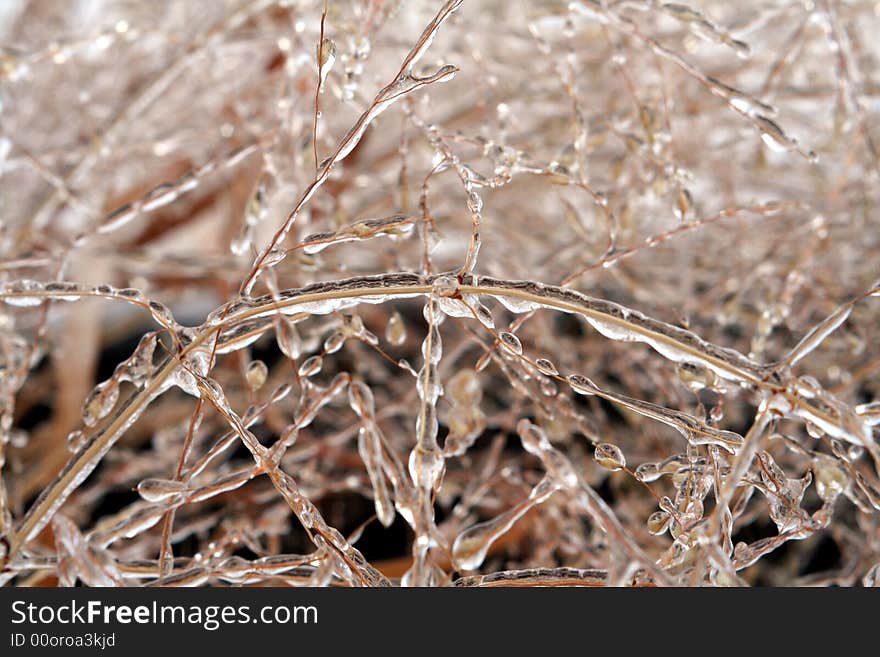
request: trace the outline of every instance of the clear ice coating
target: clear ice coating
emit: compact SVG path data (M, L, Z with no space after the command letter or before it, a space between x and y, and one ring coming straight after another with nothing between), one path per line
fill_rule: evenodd
M264 361L256 360L247 365L246 378L247 384L250 389L255 391L260 389L266 381L268 376L268 368Z
M523 351L523 347L518 337L512 333L506 332L499 333L499 338L502 346L513 354L518 355L522 355Z
M613 471L623 469L626 465L626 460L622 452L618 446L608 443L601 443L595 447L594 457L598 464L604 468Z
M407 335L407 331L405 323L402 317L398 311L394 311L386 324L385 337L388 342L394 346L400 346L405 342Z
M185 483L179 481L155 479L145 479L138 484L137 489L140 496L146 501L156 503L165 501L179 495L187 489Z
M386 237L397 240L412 234L417 218L399 214L385 218L361 220L333 232L317 233L307 236L302 242L302 248L305 253L311 255L319 253L331 246L342 243L367 240L376 237Z
M0 551L0 584L79 586L587 586L878 585L880 554L870 532L880 505L877 308L878 182L875 5L870 3L677 2L584 0L532 3L445 1L326 3L322 0L201 3L198 10L155 12L148 3L118 3L109 22L73 3L21 0L0 6ZM841 557L808 572L818 553Z
M558 484L549 476L541 480L533 489L526 501L490 520L474 525L457 536L453 544L452 551L455 567L459 570L473 570L479 567L485 559L491 545L512 528L514 524L534 507L547 499L558 489Z
M548 359L544 358L540 358L535 361L536 368L542 373L549 376L555 376L559 373L556 367L553 362Z

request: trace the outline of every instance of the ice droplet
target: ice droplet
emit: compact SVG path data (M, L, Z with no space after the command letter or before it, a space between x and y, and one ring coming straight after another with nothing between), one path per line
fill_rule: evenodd
M495 322L490 310L484 305L478 302L475 308L475 313L479 322L489 329L495 329Z
M593 456L599 465L608 470L615 471L620 470L625 467L626 463L625 457L618 446L608 443L602 443L597 445Z
M518 337L512 333L508 332L499 332L499 338L501 343L507 350L516 355L522 355L523 351L522 345Z
M67 437L67 447L69 452L76 453L87 441L87 434L81 430L74 430L69 433Z
M695 392L705 388L714 388L717 384L717 377L713 371L701 365L694 363L685 361L677 364L676 371L680 380L690 389Z
M138 484L137 489L140 496L146 501L153 503L159 503L164 502L175 496L180 494L186 490L186 485L182 482L173 480L157 479L144 479Z
M823 501L830 502L837 498L845 489L849 479L846 471L837 459L818 453L813 460L813 469L815 476L816 492Z
M787 135L780 126L770 119L762 115L759 115L753 118L757 126L761 132L761 137L763 141L769 148L775 152L782 153L796 149L797 145L796 141Z
M643 482L652 482L660 478L662 472L655 463L644 463L637 467L634 474L636 478Z
M302 352L302 340L294 323L282 315L275 316L275 324L276 340L281 351L286 357L292 360L298 359Z
M268 366L261 360L254 360L249 365L247 369L246 376L248 387L253 391L259 390L265 383L268 375Z
M118 399L119 393L118 383L112 379L101 383L94 387L84 403L83 420L85 425L88 427L94 426L99 420L107 416L114 407Z
M577 393L583 395L594 395L597 388L597 386L588 378L578 374L574 374L567 377L567 381L570 387Z
M654 535L659 535L665 532L669 526L672 517L665 511L661 510L653 513L649 517L646 524L649 532Z
M320 63L319 61L320 75L319 90L323 91L323 86L327 76L330 72L336 60L336 45L330 38L324 38L319 46L320 50Z
M81 288L77 284L64 282L50 282L45 285L45 291L53 296L54 299L72 302L80 299Z
M381 444L373 426L362 426L359 431L358 446L359 453L366 467L374 494L374 504L378 520L385 527L389 527L394 521L395 511L385 478L382 472L382 457Z
M323 363L323 359L319 354L308 358L301 364L298 370L298 374L302 377L310 377L317 373L321 370Z
M406 327L402 317L396 309L390 317L386 326L385 335L386 340L393 346L400 346L405 342L407 335Z
M459 293L460 284L456 277L447 275L443 275L435 278L432 284L432 292L437 297L444 297L451 298L457 296Z
M333 354L340 350L344 344L347 336L341 331L337 331L328 336L323 345L324 351L328 354Z
M542 373L549 376L555 376L559 374L558 370L553 363L549 360L545 358L540 358L535 361L535 365L538 370Z
M43 301L39 296L27 296L28 291L34 293L43 291L43 285L37 281L29 280L21 280L7 284L3 290L4 294L17 296L5 296L4 299L7 304L19 307L32 307L40 305Z

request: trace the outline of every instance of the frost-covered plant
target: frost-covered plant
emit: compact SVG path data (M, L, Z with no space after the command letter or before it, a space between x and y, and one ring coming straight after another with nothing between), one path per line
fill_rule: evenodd
M0 4L0 579L11 585L552 585L874 585L880 582L880 421L878 96L875 5L863 2L705 2L689 5L643 0L393 2L280 0L148 3L25 0Z

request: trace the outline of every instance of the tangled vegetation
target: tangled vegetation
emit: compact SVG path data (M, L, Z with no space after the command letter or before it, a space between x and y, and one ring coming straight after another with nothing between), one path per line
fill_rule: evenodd
M0 6L0 580L9 585L584 586L879 585L880 581L880 339L880 162L877 155L879 5L859 0L788 0L678 4L649 0L504 1L289 0L158 2L20 0Z

